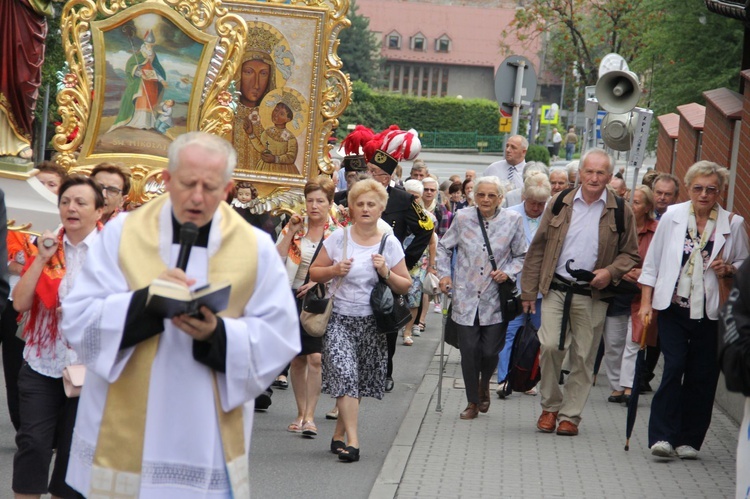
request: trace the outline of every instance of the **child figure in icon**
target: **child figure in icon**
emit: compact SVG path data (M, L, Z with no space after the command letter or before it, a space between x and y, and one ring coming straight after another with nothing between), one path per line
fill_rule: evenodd
M253 145L260 153L261 158L255 169L259 171L279 173L299 174L299 170L294 163L297 157L298 147L296 138L285 126L294 119L294 114L291 108L283 102L278 102L271 113L272 126L259 133L254 133Z
M158 112L159 116L157 119L155 127L157 131L165 135L168 129L174 126L174 123L172 117L173 109L175 102L173 99L169 99L164 101L161 108Z
M259 107L257 118L252 121L252 131L249 135L251 145L260 157L253 169L261 172L299 175L303 169L296 163L299 149L297 136L305 132L306 126L306 103L304 97L293 89L285 88L275 90L269 93Z

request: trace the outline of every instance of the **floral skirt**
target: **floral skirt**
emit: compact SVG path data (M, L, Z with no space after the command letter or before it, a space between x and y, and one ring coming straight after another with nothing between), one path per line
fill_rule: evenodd
M356 317L341 315L334 312L331 316L326 333L323 338L322 361L322 392L334 397L347 396L354 398L371 397L382 399L384 395L387 366L387 343L386 336L378 332L374 316Z

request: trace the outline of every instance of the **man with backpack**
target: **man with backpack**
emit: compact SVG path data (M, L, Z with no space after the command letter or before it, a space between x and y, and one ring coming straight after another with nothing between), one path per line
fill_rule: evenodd
M582 413L593 382L593 366L604 323L607 305L602 299L613 295L606 287L619 284L621 277L639 261L634 219L631 209L607 187L613 172L613 161L606 151L597 148L588 150L579 165L580 187L562 192L548 204L537 232L527 253L522 274L522 296L524 311L535 312L537 293L542 292L542 323L539 331L541 380L540 385L542 412L536 426L541 432L551 433L557 428L558 435L577 436ZM564 394L557 382L564 357L568 351L571 371L565 384ZM592 272L594 276L590 283L577 283L567 269L578 269Z

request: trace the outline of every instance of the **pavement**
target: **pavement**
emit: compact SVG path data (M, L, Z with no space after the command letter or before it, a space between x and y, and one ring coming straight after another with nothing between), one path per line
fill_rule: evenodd
M253 497L310 498L487 498L726 498L734 496L736 445L739 425L715 406L712 423L697 461L664 460L653 457L647 447L647 427L651 394L642 395L629 452L624 452L626 407L606 401L610 392L605 373L600 373L589 397L578 437L566 437L537 432L535 423L540 413L539 397L516 393L502 401L493 394L490 411L469 422L458 418L466 405L458 351L445 344L444 370L438 408L441 315L429 311L426 332L410 347L398 347L396 361L396 389L381 402L364 400L360 417L363 458L359 463L341 465L327 449L334 422L321 417L333 404L323 395L318 406L319 439L306 440L285 432L285 425L295 417L292 390L276 391L270 412L256 414L251 457ZM10 483L14 447L12 429L5 413L4 392L0 396L0 499L12 498Z
M458 351L446 344L441 399L438 407L438 383L441 357L438 349L419 387L369 497L375 499L424 497L583 498L722 498L734 496L736 447L739 425L715 406L712 423L697 461L653 458L648 448L647 431L651 394L642 394L629 452L624 451L626 414L626 406L607 402L610 392L605 373L600 373L590 395L578 436L568 437L542 433L536 430L536 421L541 412L539 397L515 393L503 401L494 396L496 385L492 386L493 399L489 412L469 421L458 419L466 405ZM426 335L440 335L440 315L431 313Z

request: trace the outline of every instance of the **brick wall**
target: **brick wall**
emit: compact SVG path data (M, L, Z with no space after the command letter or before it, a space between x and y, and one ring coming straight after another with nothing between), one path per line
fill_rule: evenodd
M746 220L746 227L750 219L750 171L748 171L748 165L750 165L750 84L747 84L750 79L750 70L741 73L742 78L746 81L743 99L743 105L741 113L741 118L742 122L737 167L737 174L734 192L734 201L733 210L743 216Z
M705 121L705 107L696 103L691 103L676 107L680 118L678 132L677 148L675 169L674 173L678 178L683 179L687 169L691 166L699 159L698 154L698 150L700 142L700 135L703 130ZM685 201L689 198L685 189L680 189L680 192L678 201Z
M730 167L735 123L741 118L743 104L742 96L738 93L725 88L711 90L703 93L706 100L706 110L704 132L702 140L702 149L701 158L715 162L726 167Z
M674 153L678 136L679 116L675 113L670 113L657 117L659 129L658 134L656 156L656 170L665 173L671 173L673 167Z

